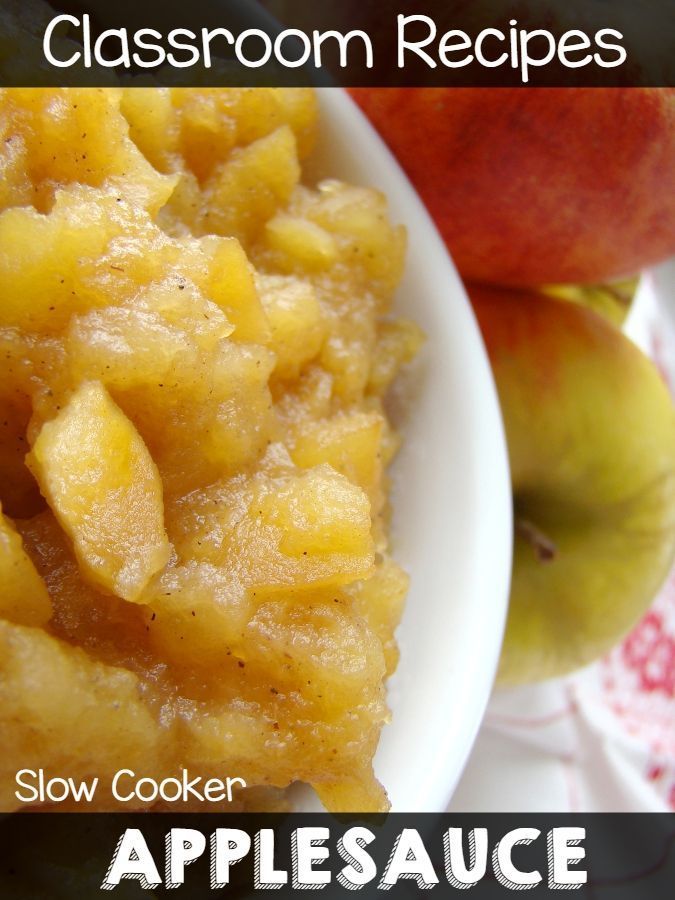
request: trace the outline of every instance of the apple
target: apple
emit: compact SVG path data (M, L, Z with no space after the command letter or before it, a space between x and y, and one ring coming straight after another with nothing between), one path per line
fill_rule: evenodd
M532 286L551 283L600 283L629 275L675 252L675 89L421 88L363 89L351 92L396 155L431 212L462 275L469 280L514 286Z
M630 629L649 605L671 566L675 552L675 408L656 367L611 322L591 309L563 300L518 290L470 287L470 293L492 365L504 419L514 492L515 546L511 599L498 681L511 684L557 676L585 664L604 653Z

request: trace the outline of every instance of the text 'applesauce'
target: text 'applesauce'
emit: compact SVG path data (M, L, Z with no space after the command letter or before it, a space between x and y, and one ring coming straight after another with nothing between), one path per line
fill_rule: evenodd
M389 224L385 199L375 191L326 180L313 189L301 184L300 162L311 150L317 125L315 96L308 90L183 90L138 89L5 90L0 97L0 501L0 734L0 810L15 809L16 770L43 768L59 776L108 782L122 768L161 780L185 767L192 776L237 775L250 786L237 797L245 808L269 808L285 801L280 791L295 782L311 783L329 810L382 810L387 796L373 776L372 759L387 712L384 683L398 661L394 635L407 587L407 577L388 555L386 469L397 443L383 408L384 395L402 364L413 357L421 340L415 325L389 317L391 298L404 266L405 230ZM115 807L109 791L99 790L94 808Z

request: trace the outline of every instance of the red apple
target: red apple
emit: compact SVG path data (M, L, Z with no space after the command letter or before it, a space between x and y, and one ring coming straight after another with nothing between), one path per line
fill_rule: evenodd
M629 275L675 252L675 88L531 89L398 88L394 89L357 89L351 92L393 150L429 208L463 276L471 280L510 285L576 282L597 283Z

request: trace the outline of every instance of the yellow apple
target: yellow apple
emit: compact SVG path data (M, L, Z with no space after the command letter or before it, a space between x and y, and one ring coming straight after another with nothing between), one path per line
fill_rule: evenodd
M675 552L675 412L670 395L654 365L612 323L589 308L563 300L525 292L476 287L469 289L493 368L504 418L513 482L516 531L513 578L506 635L498 676L501 683L511 684L557 676L585 664L606 651L628 631L650 603L671 566Z

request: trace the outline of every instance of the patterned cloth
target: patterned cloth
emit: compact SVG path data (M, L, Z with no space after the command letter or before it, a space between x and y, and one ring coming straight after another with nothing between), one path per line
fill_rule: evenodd
M675 810L675 570L642 620L621 644L596 664L565 678L515 689L494 691L471 757L449 807L451 811L646 812ZM644 275L625 328L626 333L652 357L675 396L675 260Z

